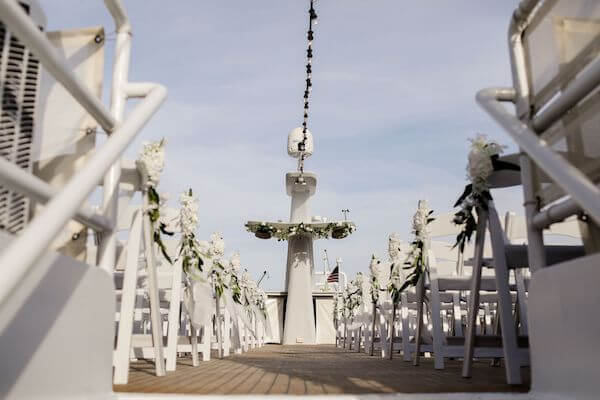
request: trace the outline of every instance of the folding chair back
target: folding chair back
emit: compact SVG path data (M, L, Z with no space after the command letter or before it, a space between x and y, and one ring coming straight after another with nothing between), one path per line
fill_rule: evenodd
M554 0L544 2L535 10L522 35L525 71L515 76L515 80L523 82L520 89L526 102L519 106L517 111L521 120L531 126L545 146L549 147L596 185L600 184L600 136L597 131L600 124L600 91L597 86L588 85L587 89L574 94L584 77L600 67L600 3L592 0ZM566 191L563 182L544 183L544 172L532 163L531 170L524 171L529 179L524 179L526 202L537 201L537 211L561 201L574 194ZM579 223L588 254L600 251L600 230L597 224L590 220L587 224ZM560 103L573 103L572 105L556 108Z

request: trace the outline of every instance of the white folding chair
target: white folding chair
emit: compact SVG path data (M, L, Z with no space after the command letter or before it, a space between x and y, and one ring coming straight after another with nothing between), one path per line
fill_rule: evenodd
M125 267L121 279L115 274L116 285L121 286L120 297L120 309L118 313L118 328L114 362L115 369L114 384L122 384L127 383L128 379L130 352L132 348L133 322L137 290L140 255L144 254L147 265L148 281L148 295L150 302L150 311L152 327L152 344L156 358L156 373L159 377L165 374L162 327L160 312L160 304L158 288L158 280L156 272L156 261L149 217L143 212L143 208L139 206L131 212L129 204L135 192L141 191L141 179L133 162L123 164L122 181L119 188L126 193L121 199L119 207L120 214L118 224L119 228L124 227L128 229L127 251L121 254L121 258L126 253ZM147 199L143 204L147 207Z

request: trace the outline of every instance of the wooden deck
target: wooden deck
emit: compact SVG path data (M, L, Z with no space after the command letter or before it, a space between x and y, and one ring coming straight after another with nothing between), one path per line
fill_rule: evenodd
M399 358L392 361L336 348L332 345L306 345L292 346L268 345L263 348L252 350L244 354L203 362L197 367L192 367L190 359L184 358L179 360L176 371L159 378L153 375L154 367L151 362L139 362L132 364L129 385L114 385L114 391L149 393L238 394L294 394L385 393L402 392L406 393L473 392L524 392L529 390L529 368L522 368L525 385L517 386L505 385L504 368L491 367L489 361L475 361L473 379L460 378L461 361L449 360L445 370L434 370L432 359L422 358L421 366L415 367Z

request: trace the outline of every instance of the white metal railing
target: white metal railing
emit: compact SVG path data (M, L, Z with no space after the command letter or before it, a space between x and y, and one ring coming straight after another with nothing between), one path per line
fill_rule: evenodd
M40 60L43 65L109 134L108 140L91 158L83 168L73 176L63 189L57 192L44 182L25 173L28 177L16 172L12 166L0 161L0 181L27 195L42 201L50 200L42 212L36 216L0 255L3 277L0 281L0 308L4 305L11 294L44 253L56 236L71 219L75 218L92 228L102 230L101 265L106 269L113 268L116 252L116 238L115 234L118 186L120 179L120 156L167 97L166 87L153 83L128 83L131 37L130 23L120 0L104 0L117 26L117 38L110 112L70 70L62 57L22 9L16 0L0 0L0 14L4 23ZM96 214L85 204L85 200L102 180L104 193L102 214ZM142 101L123 119L126 100L132 97L143 97Z

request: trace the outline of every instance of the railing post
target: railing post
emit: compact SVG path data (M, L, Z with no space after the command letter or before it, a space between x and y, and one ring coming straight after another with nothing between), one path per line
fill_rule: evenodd
M127 89L131 47L131 30L127 20L113 15L117 24L117 36L115 50L115 60L113 68L111 103L111 113L118 125L122 122L127 98ZM101 268L112 273L116 261L117 245L117 237L118 199L121 170L120 160L113 164L104 177L103 184L103 198L102 209L105 215L112 223L115 229L103 233L101 239L98 263Z

